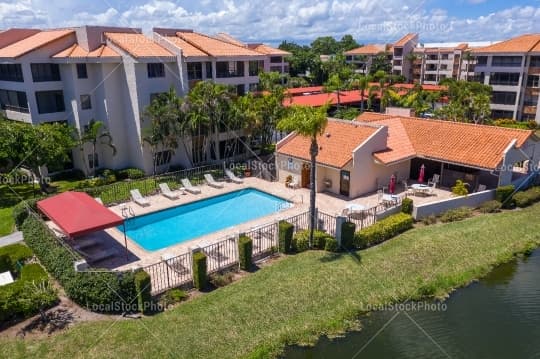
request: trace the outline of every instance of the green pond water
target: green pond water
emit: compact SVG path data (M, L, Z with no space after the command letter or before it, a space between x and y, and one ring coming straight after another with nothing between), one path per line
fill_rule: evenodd
M430 306L429 310L416 308L393 308L374 312L361 318L362 331L348 333L345 337L331 340L325 337L320 339L316 346L308 348L288 347L283 358L292 359L339 358L482 358L491 359L500 358L525 359L540 358L540 250L536 250L532 255L497 267L487 277L455 292L443 303L421 303L425 307Z

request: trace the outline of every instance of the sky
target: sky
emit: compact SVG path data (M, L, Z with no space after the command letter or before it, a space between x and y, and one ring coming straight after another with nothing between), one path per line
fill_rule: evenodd
M503 40L523 33L540 32L540 0L517 1L503 0L307 0L139 0L131 1L99 0L0 0L0 29L15 27L51 28L82 25L109 25L141 28L147 33L154 27L169 27L189 29L208 34L226 32L244 41L278 44L283 40L309 43L318 36L333 36L338 39L345 34L352 34L359 43L393 43L407 32L419 32L421 42L445 42Z

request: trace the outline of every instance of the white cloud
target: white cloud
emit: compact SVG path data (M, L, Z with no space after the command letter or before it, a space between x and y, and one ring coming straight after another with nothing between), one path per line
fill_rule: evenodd
M387 0L380 2L369 0L348 1L344 0L268 0L263 2L252 0L233 0L192 2L169 0L139 0L128 2L108 0L96 0L90 6L86 0L54 1L54 7L46 0L22 0L16 1L0 0L0 28L16 26L47 26L54 27L93 24L140 27L147 31L154 27L168 27L191 28L206 33L227 32L246 41L263 40L277 42L286 39L309 41L318 36L329 35L339 37L348 33L352 34L361 42L371 41L392 42L408 32L419 32L422 41L457 41L492 40L510 37L521 33L540 32L540 6L514 6L473 18L464 15L460 17L450 16L446 10L423 6L419 8L417 0ZM484 0L465 0L479 8Z

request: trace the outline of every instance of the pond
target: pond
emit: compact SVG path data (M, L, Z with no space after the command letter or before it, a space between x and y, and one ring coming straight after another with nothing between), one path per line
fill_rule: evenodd
M394 308L374 312L361 318L362 331L348 333L345 337L332 340L322 337L315 347L310 348L292 347L287 348L284 357L288 359L345 358L523 358L540 358L540 250L536 250L529 256L497 267L485 278L453 293L444 303L415 303L418 307Z

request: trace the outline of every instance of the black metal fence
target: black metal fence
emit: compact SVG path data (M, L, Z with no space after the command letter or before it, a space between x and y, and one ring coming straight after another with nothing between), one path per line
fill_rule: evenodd
M307 230L309 227L310 219L310 215L309 211L302 213L286 219L285 220L290 223L293 224L294 228L294 233L296 233L303 230Z
M253 250L252 255L254 260L258 260L263 258L276 252L278 247L278 223L273 223L261 226L251 229L244 234L253 240Z
M395 200L381 203L375 206L362 211L359 211L348 215L347 217L348 221L355 223L356 227L356 231L370 226L377 222L377 218L386 211L401 205L402 200L399 196Z
M184 286L192 286L192 270L191 253L185 253L169 259L165 259L160 262L142 268L150 275L153 295L159 294L169 289Z
M236 236L231 235L220 241L201 247L203 252L207 255L207 271L209 274L223 270L233 266L239 263L238 256L238 246Z
M325 232L335 237L336 233L336 217L318 210L317 229Z

